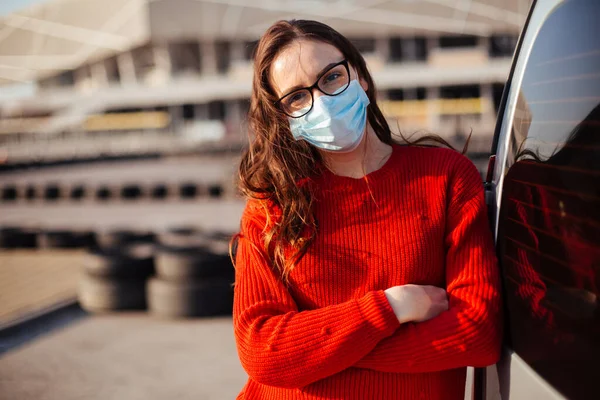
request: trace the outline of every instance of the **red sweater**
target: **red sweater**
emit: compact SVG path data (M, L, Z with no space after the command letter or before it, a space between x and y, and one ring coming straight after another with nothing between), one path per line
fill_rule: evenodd
M378 170L367 175L367 180L339 176L327 171L314 179L318 230L316 240L291 273L289 285L284 284L263 255L262 233L266 223L265 210L257 201L249 201L241 221L241 237L238 244L233 319L239 357L250 378L237 399L256 400L331 399L341 400L394 399L464 399L466 366L485 366L495 363L499 357L501 339L499 281L493 241L488 225L481 178L473 164L465 157L450 149L395 146L389 160ZM449 298L449 310L426 322L399 324L384 294L386 288L405 284L428 284L446 288Z

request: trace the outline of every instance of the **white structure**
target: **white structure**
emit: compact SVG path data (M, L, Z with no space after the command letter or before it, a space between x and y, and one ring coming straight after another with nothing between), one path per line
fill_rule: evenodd
M194 148L205 139L239 143L245 135L243 120L250 93L252 68L251 57L255 41L268 26L278 19L302 18L317 19L333 26L353 41L365 56L378 88L382 106L393 127L398 123L405 134L422 128L451 139L459 132L468 133L472 128L475 148L478 137L488 146L503 85L506 79L518 33L524 23L531 0L259 0L252 2L241 0L53 0L0 20L0 84L32 80L37 82L38 90L34 97L0 102L0 161L15 162L42 157L81 157L104 153L132 153L150 151L175 151Z

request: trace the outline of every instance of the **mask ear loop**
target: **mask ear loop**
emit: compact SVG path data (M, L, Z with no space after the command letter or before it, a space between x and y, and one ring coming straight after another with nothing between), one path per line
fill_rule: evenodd
M367 151L369 136L369 132L368 109L368 105L367 107L366 116L367 120L365 126L365 143L363 155L363 162L361 166L365 182L371 198L376 207L379 208L379 204L375 198L369 182L368 176L367 176L364 162L366 158L365 156ZM353 65L352 68L356 76L355 80L356 79L362 90L362 86L360 83L360 77ZM350 79L351 84L352 79Z
M364 180L366 184L371 198L376 207L379 208L379 204L375 198L366 172L364 161L366 159L365 155L366 155L369 137L369 132L368 109L367 105L366 117L367 119L365 127L366 131L365 134L365 144L363 156L362 171L364 175ZM352 69L356 75L356 79L362 90L362 86L360 82L360 77L357 70L352 65ZM352 80L350 78L350 83Z
M364 180L366 184L371 198L377 209L378 208L379 210L379 205L377 201L374 196L368 177L366 173L365 164L364 162L366 158L365 155L366 155L369 137L369 130L368 117L367 118L367 123L365 127L366 130L365 135L365 143L363 155L362 171L364 175ZM367 116L368 116L368 112L367 111Z

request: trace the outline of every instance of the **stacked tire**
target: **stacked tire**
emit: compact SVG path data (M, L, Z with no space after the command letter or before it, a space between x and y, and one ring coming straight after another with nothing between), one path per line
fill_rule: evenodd
M5 249L65 249L88 248L94 246L96 242L95 234L92 230L78 229L50 229L27 226L6 226L0 228L0 248Z
M148 304L149 310L156 315L173 318L214 316L231 314L233 303L233 290L234 270L229 256L228 247L229 236L225 234L203 232L194 228L181 228L159 233L155 260L156 276L148 280L147 286Z
M78 295L81 307L90 312L98 313L123 310L142 310L147 308L146 293L146 280L154 274L154 248L153 237L152 233L120 230L118 231L103 232L97 235L98 245L88 250L83 263L83 272L80 282Z
M40 230L33 228L27 228L15 226L5 226L0 228L0 249L32 249L37 247L37 237Z
M90 230L76 229L44 229L38 233L38 247L42 249L64 249L87 248L91 248L95 246L96 242L96 238L94 232Z

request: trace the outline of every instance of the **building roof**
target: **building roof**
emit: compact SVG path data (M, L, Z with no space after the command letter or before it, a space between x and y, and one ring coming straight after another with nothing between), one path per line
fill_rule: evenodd
M303 18L316 19L329 24L347 36L372 36L398 34L430 34L434 33L488 35L494 32L514 33L520 31L532 0L474 0L470 1L442 0L257 0L250 2L243 0L51 0L0 19L0 84L36 80L75 68L81 64L123 52L151 40L157 41L190 38L255 40L273 22L280 19Z
M146 0L54 0L46 3L39 4L20 12L10 14L0 20L0 83L20 82L39 79L56 74L64 70L72 69L89 60L101 58L124 51L137 44L146 41L149 35L147 4Z

